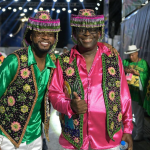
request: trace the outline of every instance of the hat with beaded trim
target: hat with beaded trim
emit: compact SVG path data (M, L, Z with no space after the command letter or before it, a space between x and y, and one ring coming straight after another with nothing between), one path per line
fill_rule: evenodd
M31 44L30 35L34 29L34 31L43 32L55 32L56 34L56 39L54 44L51 49L52 52L55 48L57 44L58 40L58 33L61 29L60 28L60 20L58 19L55 20L51 19L51 17L48 11L40 11L36 13L35 17L30 17L28 20L27 28L26 28L24 36L23 43L25 47L29 46Z
M75 44L77 44L77 40L75 35L74 34L74 27L78 27L81 28L79 27L92 28L97 28L101 27L101 31L102 31L100 36L98 40L99 42L102 38L103 40L104 32L104 16L102 15L95 15L94 10L90 9L82 9L78 12L80 13L77 15L72 14L71 16L71 20L70 23L71 21L72 33L72 39Z

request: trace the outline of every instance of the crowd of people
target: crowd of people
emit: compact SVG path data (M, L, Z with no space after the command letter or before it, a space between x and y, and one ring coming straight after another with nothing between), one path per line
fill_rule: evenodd
M7 56L4 60L0 69L0 121L0 150L42 150L43 136L42 132L44 131L46 139L49 141L49 129L50 111L51 105L58 111L62 130L59 140L62 150L74 150L78 149L87 150L119 150L120 141L124 141L128 143L128 150L133 150L133 140L141 140L143 136L144 108L150 115L149 92L148 94L149 87L148 83L149 77L149 67L147 63L144 59L139 58L138 53L139 49L134 45L130 45L125 53L130 58L122 61L116 49L109 44L100 42L104 35L104 15L95 15L94 10L88 9L81 9L78 15L71 15L70 21L72 29L72 40L76 45L69 50L65 47L62 55L58 56L53 53L56 47L58 40L58 33L61 31L59 19L54 20L47 11L38 11L35 16L29 18L23 41L24 47ZM132 138L132 130L137 134ZM135 118L133 121L133 114ZM44 126L41 125L43 121Z

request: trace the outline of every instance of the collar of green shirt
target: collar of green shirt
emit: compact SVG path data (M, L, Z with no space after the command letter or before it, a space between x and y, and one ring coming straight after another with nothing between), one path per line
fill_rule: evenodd
M37 64L37 63L35 59L34 55L32 51L31 46L29 46L28 49L28 66L32 65L33 64ZM46 56L46 60L45 67L50 68L56 68L55 64L54 63L50 57L50 56L48 53Z

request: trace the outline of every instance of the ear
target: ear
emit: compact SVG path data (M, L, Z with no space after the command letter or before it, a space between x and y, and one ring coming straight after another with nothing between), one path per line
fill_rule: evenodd
M98 37L100 37L101 33L100 29L98 32Z
M32 40L33 34L31 32L30 37L31 42Z

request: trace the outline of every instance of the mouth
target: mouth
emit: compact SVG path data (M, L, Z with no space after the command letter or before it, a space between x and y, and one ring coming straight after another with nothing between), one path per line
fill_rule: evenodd
M45 42L40 42L41 45L45 47L46 47L51 43Z
M92 42L92 39L82 39L83 42L86 43Z

